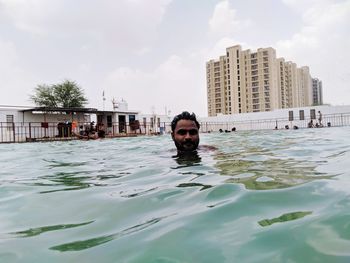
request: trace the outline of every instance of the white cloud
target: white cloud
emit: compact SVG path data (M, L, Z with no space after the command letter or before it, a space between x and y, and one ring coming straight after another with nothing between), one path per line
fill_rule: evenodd
M34 87L34 81L35 77L19 65L19 55L14 44L10 42L4 42L0 41L0 73L2 96L3 98L5 94L7 99L0 102L2 104L11 104L18 105L18 101L22 101L26 105L32 104L29 101L29 95L25 93L20 92L12 87L30 87Z
M45 37L49 36L61 38L74 37L80 36L100 42L109 42L116 47L144 49L155 39L157 32L157 27L162 21L165 11L171 0L158 0L138 1L122 0L118 1L108 0L102 0L98 2L98 6L94 1L77 0L73 2L68 0L0 0L0 4L3 14L19 29L38 36Z
M291 39L284 40L277 42L276 47L278 55L294 61L300 66L309 64L312 76L320 78L323 82L324 90L324 95L328 98L329 102L335 101L339 104L346 103L350 95L350 90L346 87L350 77L350 71L348 65L348 61L350 61L350 55L347 51L350 44L350 36L349 32L350 24L350 1L337 2L331 1L306 1L306 5L302 14L304 25L300 32L296 33ZM294 6L302 5L300 1L287 1Z
M231 8L230 4L228 0L223 1L218 3L215 7L214 12L212 16L209 21L210 34L221 37L230 36L240 30L243 30L252 23L250 20L239 20L237 16L237 12L235 9Z
M193 78L194 75L199 76L198 70L198 66L193 67L193 61L188 59L184 59L176 55L171 55L162 63L151 71L145 72L145 71L128 67L121 67L116 69L108 75L104 84L109 94L119 99L124 98L129 102L129 109L142 109L143 112L151 112L152 106L158 105L155 110L160 113L164 112L165 107L175 113L185 110L194 110L200 108L203 103L202 99L198 93L198 89L195 88L199 86L196 82L201 78Z

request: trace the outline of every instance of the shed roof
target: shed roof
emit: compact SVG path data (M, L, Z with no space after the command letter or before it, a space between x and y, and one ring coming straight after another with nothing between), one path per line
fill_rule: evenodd
M97 113L98 111L97 109L93 108L79 108L75 107L71 108L53 107L33 107L35 108L31 108L22 110L20 111L25 112L31 111L31 112L35 111L50 112L66 112L70 113L74 112L87 113Z

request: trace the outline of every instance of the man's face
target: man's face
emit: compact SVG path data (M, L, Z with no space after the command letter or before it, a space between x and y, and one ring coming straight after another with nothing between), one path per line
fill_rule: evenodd
M178 121L174 131L172 134L172 137L176 146L178 151L184 152L188 152L196 150L199 144L199 132L197 127L194 121L181 119L183 120Z

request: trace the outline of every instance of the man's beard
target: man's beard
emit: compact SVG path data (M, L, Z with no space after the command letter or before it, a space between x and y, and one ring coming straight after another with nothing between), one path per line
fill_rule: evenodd
M179 143L176 141L174 141L178 151L187 152L195 151L197 148L199 144L199 141L195 142L197 141L186 141L183 143Z

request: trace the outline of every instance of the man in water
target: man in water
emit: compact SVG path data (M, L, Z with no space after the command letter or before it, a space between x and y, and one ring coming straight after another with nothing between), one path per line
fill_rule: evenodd
M198 147L200 139L199 138L199 131L200 125L198 122L194 113L190 114L189 112L185 111L180 114L174 117L173 121L171 123L171 127L172 131L171 135L177 149L178 154L195 153Z

